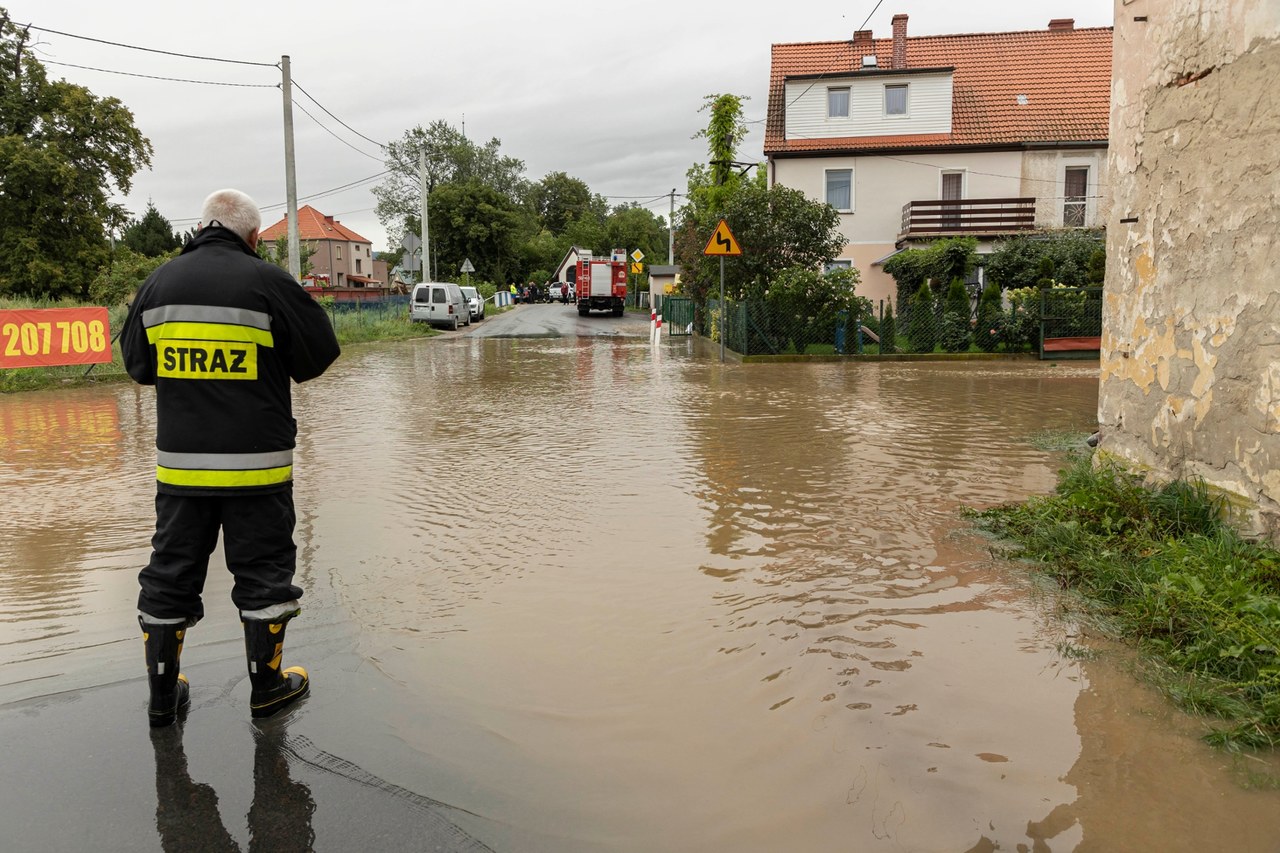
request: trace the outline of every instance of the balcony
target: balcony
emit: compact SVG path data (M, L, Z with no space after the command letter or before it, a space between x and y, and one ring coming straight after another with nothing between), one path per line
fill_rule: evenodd
M985 199L931 200L910 201L903 207L901 231L898 240L928 237L967 236L999 236L1034 230L1036 198L990 198Z

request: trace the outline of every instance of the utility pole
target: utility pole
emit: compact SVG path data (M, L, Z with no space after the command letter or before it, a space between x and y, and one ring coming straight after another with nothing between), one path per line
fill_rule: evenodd
M288 246L288 260L289 270L296 282L301 280L300 248L298 224L295 161L291 86L290 59L289 55L283 55L281 63L284 116L285 171L286 181Z
M670 210L668 222L669 237L668 258L668 265L674 265L674 259L673 251L674 241L674 208L675 188L673 188L670 194Z
M420 189L421 199L421 231L423 274L423 282L433 281L430 265L430 254L428 216L428 193L425 148L419 154Z

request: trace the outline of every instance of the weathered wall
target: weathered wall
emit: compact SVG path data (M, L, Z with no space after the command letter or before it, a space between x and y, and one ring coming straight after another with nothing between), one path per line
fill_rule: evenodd
M1108 176L1113 199L1108 225L1108 253L1099 413L1103 451L1159 478L1200 478L1231 496L1244 532L1280 540L1280 204L1280 0L1115 0L1112 108Z

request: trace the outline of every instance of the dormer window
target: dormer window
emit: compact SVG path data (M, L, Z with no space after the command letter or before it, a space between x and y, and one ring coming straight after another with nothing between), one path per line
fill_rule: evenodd
M849 118L850 87L831 87L827 91L828 118Z
M908 112L908 84L885 84L884 89L884 96L885 114L891 116L905 116Z

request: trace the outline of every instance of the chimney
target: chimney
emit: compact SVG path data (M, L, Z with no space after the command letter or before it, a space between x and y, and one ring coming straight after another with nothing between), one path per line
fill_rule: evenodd
M1070 31L1074 29L1074 18L1059 18L1049 20L1048 29L1051 31Z
M896 69L906 68L907 64L906 57L906 39L908 14L897 14L892 17L893 40L891 68Z
M853 55L855 67L860 67L864 64L863 59L867 56L875 54L873 38L873 32L870 30L859 30L854 32L852 43Z

